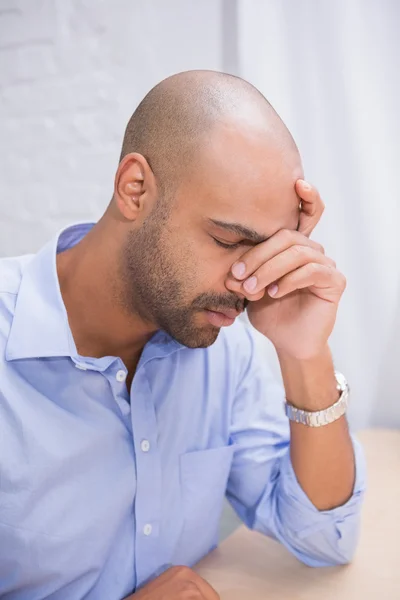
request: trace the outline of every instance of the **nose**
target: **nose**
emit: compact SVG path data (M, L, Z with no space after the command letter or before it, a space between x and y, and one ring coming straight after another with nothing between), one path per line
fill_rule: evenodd
M234 278L232 274L229 274L226 279L225 282L225 286L230 292L234 292L236 296L242 300L246 298L245 294L243 293L242 282L239 281Z

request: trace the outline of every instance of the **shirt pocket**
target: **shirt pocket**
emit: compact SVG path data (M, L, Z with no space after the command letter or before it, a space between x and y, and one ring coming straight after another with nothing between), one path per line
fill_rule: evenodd
M219 536L219 524L234 451L234 445L230 445L222 447L190 452L180 456L180 465L181 492L183 515L183 529L179 545L179 555L181 564L193 565L217 545Z

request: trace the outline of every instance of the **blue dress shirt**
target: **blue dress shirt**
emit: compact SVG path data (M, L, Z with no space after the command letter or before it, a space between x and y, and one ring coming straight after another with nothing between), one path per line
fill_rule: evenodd
M121 600L169 564L192 565L217 545L220 515L225 494L245 524L278 540L307 565L320 566L347 562L353 554L358 532L361 499L364 487L364 467L359 448L355 442L357 475L353 497L343 506L331 511L317 511L300 487L292 468L289 452L289 428L283 409L284 389L274 378L259 344L262 336L240 321L222 331L211 348L188 349L160 330L144 347L129 394L125 385L126 369L120 358L110 355L99 359L78 356L57 279L56 253L76 244L92 226L85 224L68 228L36 255L0 260L0 597L4 600Z

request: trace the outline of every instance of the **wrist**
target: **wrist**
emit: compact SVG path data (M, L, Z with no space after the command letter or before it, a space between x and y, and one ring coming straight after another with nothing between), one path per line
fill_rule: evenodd
M331 354L327 345L319 355L309 359L296 359L282 352L278 352L278 356L282 373L286 396L287 401L297 408L308 411L318 411L331 407L340 397L335 376L335 371Z

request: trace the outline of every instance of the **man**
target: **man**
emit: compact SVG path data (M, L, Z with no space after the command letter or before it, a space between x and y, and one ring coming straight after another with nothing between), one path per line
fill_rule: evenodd
M358 448L351 442L345 416L347 386L335 373L328 342L346 280L320 246L308 237L324 209L316 189L305 182L297 146L279 117L261 94L244 80L216 72L196 71L176 75L160 83L143 100L127 125L112 201L98 224L69 227L35 256L2 259L0 270L0 426L0 597L9 600L118 600L132 594L138 599L218 598L216 592L189 568L216 545L224 493L243 520L249 526L277 539L310 567L349 562L356 542L363 483L363 468ZM273 378L261 343L267 338L275 345L286 391ZM246 308L251 327L235 319Z

